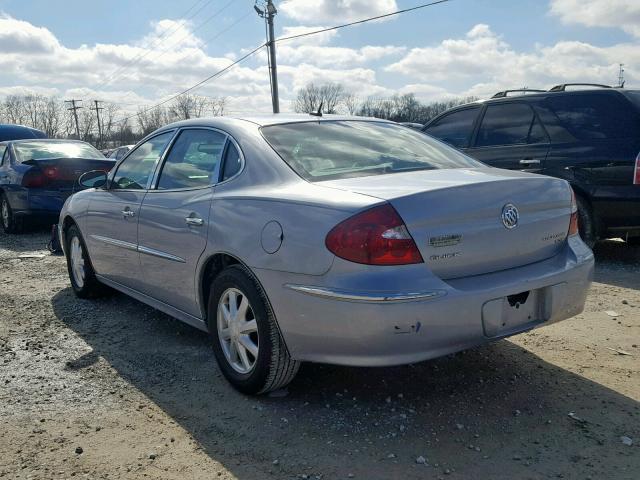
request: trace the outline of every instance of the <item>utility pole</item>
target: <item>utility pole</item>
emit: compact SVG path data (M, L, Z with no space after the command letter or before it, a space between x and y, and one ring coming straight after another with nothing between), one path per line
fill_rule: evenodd
M103 143L102 132L100 117L100 110L102 110L105 108L99 106L100 101L98 100L94 100L95 107L90 109L95 110L97 119L98 131L98 143L101 147Z
M273 113L280 113L277 71L276 52L276 46L274 30L274 18L277 13L277 10L272 0L266 0L266 4L264 6L264 10L260 8L256 2L254 8L260 17L264 18L267 23L267 47L269 51L269 62L270 78L272 98Z
M619 64L619 70L618 85L620 88L624 88L625 81L624 78L624 64L620 63L622 64Z
M82 108L84 108L80 106L76 106L76 102L80 102L83 100L79 100L73 99L72 100L68 100L64 102L66 103L70 103L72 106L66 110L73 111L73 115L75 120L76 131L77 139L80 139L79 123L78 119L77 110Z

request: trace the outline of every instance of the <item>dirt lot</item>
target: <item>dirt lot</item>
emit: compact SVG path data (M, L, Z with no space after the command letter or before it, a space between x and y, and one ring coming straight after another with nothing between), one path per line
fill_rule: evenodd
M98 301L76 300L69 286L63 258L50 256L44 249L47 233L40 232L0 238L0 478L105 478L210 479L317 478L396 479L414 478L525 479L552 478L589 479L640 479L640 248L633 249L620 242L605 242L597 247L597 273L585 313L571 320L464 353L421 364L397 368L363 369L305 365L284 397L248 398L233 391L218 372L206 335L120 294ZM43 258L19 258L27 254L41 254Z

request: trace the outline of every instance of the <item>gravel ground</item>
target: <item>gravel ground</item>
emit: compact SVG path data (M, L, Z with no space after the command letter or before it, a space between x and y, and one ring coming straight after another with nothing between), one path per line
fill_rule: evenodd
M473 350L416 365L371 370L306 364L283 397L245 398L230 388L219 373L206 335L121 294L93 302L76 299L69 286L63 257L50 256L44 248L48 234L36 232L18 236L0 236L0 478L102 478L205 479L217 478L400 479L420 478L519 479L640 479L640 250L612 240L596 248L597 272L585 312L573 319Z

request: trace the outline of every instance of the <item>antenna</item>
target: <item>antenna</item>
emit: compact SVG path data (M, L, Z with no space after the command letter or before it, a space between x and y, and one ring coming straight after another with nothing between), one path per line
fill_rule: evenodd
M622 64L619 64L619 68L618 85L620 88L624 88L625 81L624 76L624 64L620 63Z
M318 112L309 112L309 116L310 115L318 117L322 117L323 116L322 112L323 104L325 102L321 102L317 111Z

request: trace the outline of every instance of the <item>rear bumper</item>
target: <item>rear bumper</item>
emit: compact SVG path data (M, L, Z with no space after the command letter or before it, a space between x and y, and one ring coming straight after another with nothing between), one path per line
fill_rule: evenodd
M333 268L323 276L303 276L263 270L255 272L264 287L273 307L283 336L292 357L299 360L356 366L385 366L412 363L441 356L575 316L583 310L593 271L593 255L580 239L572 238L560 254L543 262L495 273L444 282L425 271L424 264L393 268L359 268L360 274L347 262L336 260ZM528 291L532 294L519 311L511 311L504 297ZM506 318L499 312L506 307Z
M71 189L67 190L51 190L31 188L22 188L11 192L10 200L12 209L17 216L58 216L65 201L72 193Z

